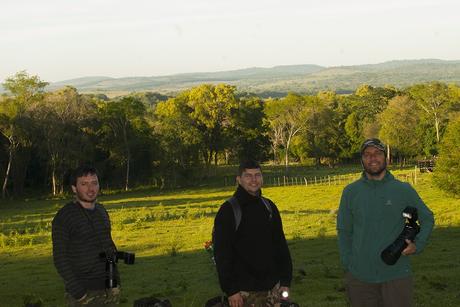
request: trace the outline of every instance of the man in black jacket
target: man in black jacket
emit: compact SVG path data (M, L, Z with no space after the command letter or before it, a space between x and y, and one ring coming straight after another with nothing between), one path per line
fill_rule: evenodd
M75 200L67 204L59 210L53 220L52 225L53 256L56 269L64 281L66 293L66 305L71 306L112 306L118 304L119 296L119 287L107 288L106 281L107 277L106 266L107 257L112 257L117 250L112 239L110 221L108 214L104 207L96 201L99 191L99 183L96 169L85 166L77 169L73 175L71 185L75 196ZM118 273L115 267L114 279L119 283Z
M292 264L290 254L283 231L280 214L275 204L271 201L261 196L261 190L263 179L260 165L254 161L247 161L240 164L237 180L239 184L232 201L228 201L223 204L217 213L214 224L214 254L221 288L226 293L231 307L255 306L279 306L280 300L288 295L289 288L292 277ZM235 214L235 210L240 210L240 218Z

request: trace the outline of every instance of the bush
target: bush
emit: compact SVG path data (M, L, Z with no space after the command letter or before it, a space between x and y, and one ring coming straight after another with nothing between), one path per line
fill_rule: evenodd
M438 186L440 188L450 193L460 195L460 114L458 114L450 120L447 130L441 142L440 149L440 154L436 164L435 178L435 182Z

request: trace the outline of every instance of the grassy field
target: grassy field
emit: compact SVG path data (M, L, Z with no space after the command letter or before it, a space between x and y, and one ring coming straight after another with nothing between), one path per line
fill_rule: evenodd
M207 299L220 293L215 272L208 253L204 250L204 242L210 239L213 220L220 204L232 194L234 187L214 188L209 187L171 191L148 190L103 196L99 198L109 211L113 226L113 237L119 249L136 253L136 264L132 266L118 264L122 275L123 299L122 306L131 306L135 299L152 295L161 298L169 298L175 306L203 306ZM266 187L263 193L276 202L281 212L285 231L294 262L294 275L292 287L292 298L302 306L347 306L345 298L336 240L335 222L338 203L343 185L319 185L280 187ZM23 306L25 301L42 300L44 306L63 306L63 284L52 263L50 230L52 217L67 200L31 200L0 203L0 307ZM430 173L420 176L416 187L423 199L434 212L437 225L425 252L413 258L417 306L460 306L460 260L460 199L446 195L432 185Z

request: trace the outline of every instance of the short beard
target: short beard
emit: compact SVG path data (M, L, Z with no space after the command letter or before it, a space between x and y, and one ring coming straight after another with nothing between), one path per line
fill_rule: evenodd
M372 171L364 166L364 164L363 163L364 171L371 176L377 176L381 175L384 171L386 171L387 164L385 160L381 168L376 171Z
M97 197L96 195L93 199L89 199L83 195L79 194L81 193L76 193L75 198L79 201L90 203L95 203L96 201Z

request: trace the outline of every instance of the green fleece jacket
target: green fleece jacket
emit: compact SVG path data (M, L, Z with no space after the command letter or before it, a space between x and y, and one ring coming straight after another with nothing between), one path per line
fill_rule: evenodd
M401 215L406 206L417 207L419 221L421 229L415 241L418 254L424 249L434 225L433 214L420 198L415 190L408 184L395 179L388 170L383 180L369 180L364 173L360 179L345 187L341 199L337 219L338 240L341 262L345 270L349 272L355 277L365 282L378 283L405 277L411 275L409 256L402 255L395 265L387 265L381 259L380 255L383 250L396 239L403 229L406 219Z

